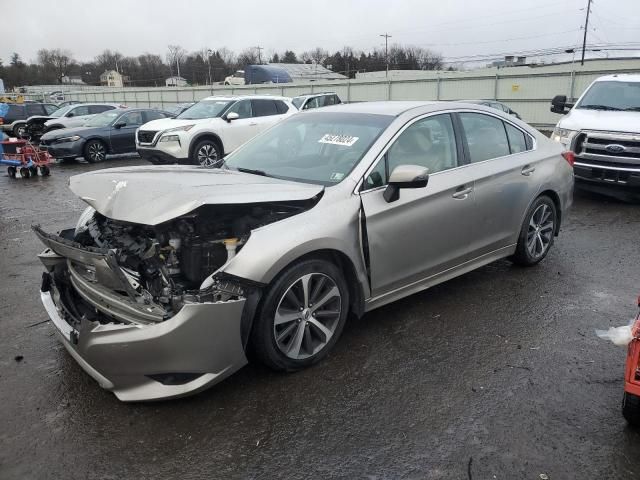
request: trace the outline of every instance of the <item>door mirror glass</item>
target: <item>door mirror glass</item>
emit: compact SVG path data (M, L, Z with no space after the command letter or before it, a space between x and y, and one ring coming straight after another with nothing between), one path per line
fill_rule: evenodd
M417 165L398 165L391 173L389 177L388 185L384 192L384 198L388 203L395 201L399 198L399 190L405 188L422 188L427 187L429 175L429 169L425 167Z
M241 117L239 115L237 112L229 112L225 117L228 122L231 122L232 120L236 120Z

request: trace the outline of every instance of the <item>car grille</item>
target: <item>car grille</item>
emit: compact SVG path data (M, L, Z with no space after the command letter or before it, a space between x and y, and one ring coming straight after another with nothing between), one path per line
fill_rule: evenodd
M138 133L138 141L141 143L152 143L157 131L151 131L139 130Z
M640 135L616 133L594 132L586 132L577 137L574 150L576 154L576 161L581 162L590 163L597 162L603 166L607 165L629 167L632 169L640 169Z

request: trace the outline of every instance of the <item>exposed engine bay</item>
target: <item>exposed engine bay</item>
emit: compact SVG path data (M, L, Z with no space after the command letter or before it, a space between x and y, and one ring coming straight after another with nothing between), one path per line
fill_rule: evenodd
M237 285L211 277L219 268L241 251L252 230L307 210L317 202L315 198L307 201L237 205L209 205L201 207L191 213L155 226L151 226L122 222L108 218L92 210L79 223L71 240L80 246L108 250L124 275L122 279L123 289L119 292L147 305L162 307L168 318L178 312L186 302L219 301L241 296L243 290ZM85 280L97 282L90 269L80 269Z

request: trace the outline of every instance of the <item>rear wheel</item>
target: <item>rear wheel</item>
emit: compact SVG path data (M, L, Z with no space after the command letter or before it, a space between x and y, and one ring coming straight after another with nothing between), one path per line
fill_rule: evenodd
M622 412L624 417L630 425L636 427L640 427L640 397L629 393L624 391L622 406Z
M21 167L20 170L20 174L22 178L29 178L31 175L30 169L26 167Z
M339 268L326 260L312 259L299 262L286 269L271 286L263 299L262 306L257 314L251 336L252 347L257 357L268 366L276 370L293 371L307 367L319 361L326 356L340 336L347 318L349 302L349 291L345 280Z
M44 165L38 168L40 168L40 175L43 176L49 176L50 174L50 170L48 166Z
M557 212L555 204L552 199L544 195L537 198L533 203L529 209L522 225L515 253L511 259L514 263L525 266L532 266L538 263L546 257L553 243L556 228L557 216Z
M7 170L8 176L11 178L16 178L17 172L17 170L15 166L9 166Z
M193 150L192 162L206 168L214 168L218 166L222 163L222 151L219 145L212 140L206 139L199 142Z
M98 140L91 140L84 146L84 156L85 160L90 163L94 163L99 162L104 160L107 152L104 143Z

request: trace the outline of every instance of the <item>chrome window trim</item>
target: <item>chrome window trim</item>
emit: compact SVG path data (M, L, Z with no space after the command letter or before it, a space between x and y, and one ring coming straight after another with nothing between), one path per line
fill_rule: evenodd
M468 109L450 109L422 114L410 120L399 129L376 157L363 176L357 182L353 194L357 195L382 188L387 186L374 187L366 190L359 190L364 183L364 180L375 168L400 135L409 127L416 122L428 117L442 114L463 113L478 113L491 116L509 124L522 132L531 139L532 148L523 152L511 153L508 155L488 159L478 162L472 162L437 172L428 175L431 176L444 172L448 172L475 165L480 165L487 162L512 156L525 154L537 150L538 143L535 137L525 130L507 119L493 113L482 110ZM505 136L507 134L505 128ZM459 157L457 161L459 164Z

